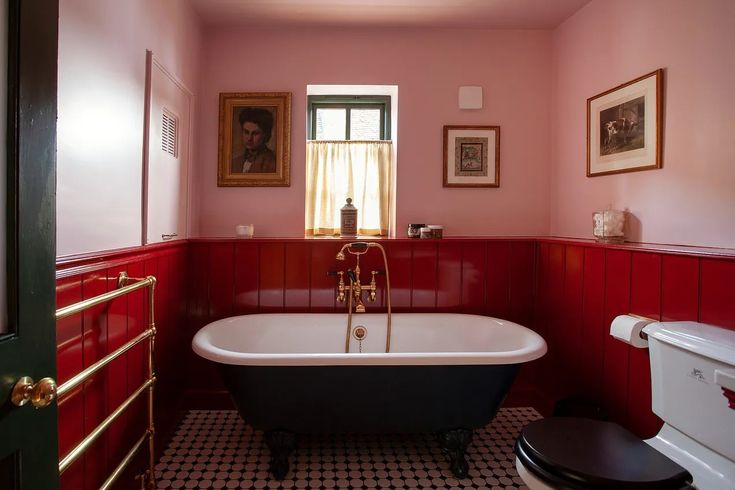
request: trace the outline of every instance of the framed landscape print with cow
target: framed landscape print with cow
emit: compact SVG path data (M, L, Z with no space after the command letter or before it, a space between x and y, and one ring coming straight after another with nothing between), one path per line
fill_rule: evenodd
M589 177L661 168L662 140L663 88L663 70L659 69L629 82L587 99L587 176Z

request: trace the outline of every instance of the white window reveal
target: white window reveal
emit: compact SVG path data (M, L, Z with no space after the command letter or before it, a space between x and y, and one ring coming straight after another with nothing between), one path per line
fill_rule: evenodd
M350 197L358 210L358 235L389 235L392 231L395 213L395 140L392 122L396 114L397 86L309 86L307 88L308 136L306 155L306 192L305 231L307 235L335 235L340 233L340 209Z

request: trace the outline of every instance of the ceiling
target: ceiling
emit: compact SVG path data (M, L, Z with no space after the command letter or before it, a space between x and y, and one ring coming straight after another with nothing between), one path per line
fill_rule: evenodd
M591 0L189 0L207 26L236 26L265 28L279 26L303 27L307 26L358 27L427 27L497 29L507 28L518 29L550 29L557 26Z

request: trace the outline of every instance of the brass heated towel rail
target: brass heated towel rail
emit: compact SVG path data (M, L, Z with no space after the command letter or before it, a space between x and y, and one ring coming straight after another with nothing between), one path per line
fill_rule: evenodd
M87 309L144 288L148 288L148 326L146 330L125 344L88 367L58 387L56 395L59 399L70 392L111 362L145 340L148 340L148 363L147 378L140 387L123 402L75 447L60 459L59 466L59 474L61 474L84 453L111 424L143 393L147 393L148 402L147 406L148 416L147 428L123 459L101 486L101 490L109 489L146 442L148 442L149 456L147 473L141 477L142 488L155 489L155 464L154 437L155 433L154 420L154 387L156 380L154 368L154 342L156 331L154 318L155 276L149 276L143 279L130 279L124 271L118 277L118 289L94 297L57 310L55 315L57 320L79 313Z

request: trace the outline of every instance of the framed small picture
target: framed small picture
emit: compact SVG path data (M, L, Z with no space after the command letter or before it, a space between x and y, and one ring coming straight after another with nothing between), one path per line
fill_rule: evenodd
M587 99L587 177L661 168L662 141L663 87L663 70L659 69L653 72Z
M499 152L500 126L444 126L443 154L444 156L443 187L499 187L499 171L500 167Z
M219 126L218 186L290 186L290 150L291 92L273 92L271 93L220 93Z

